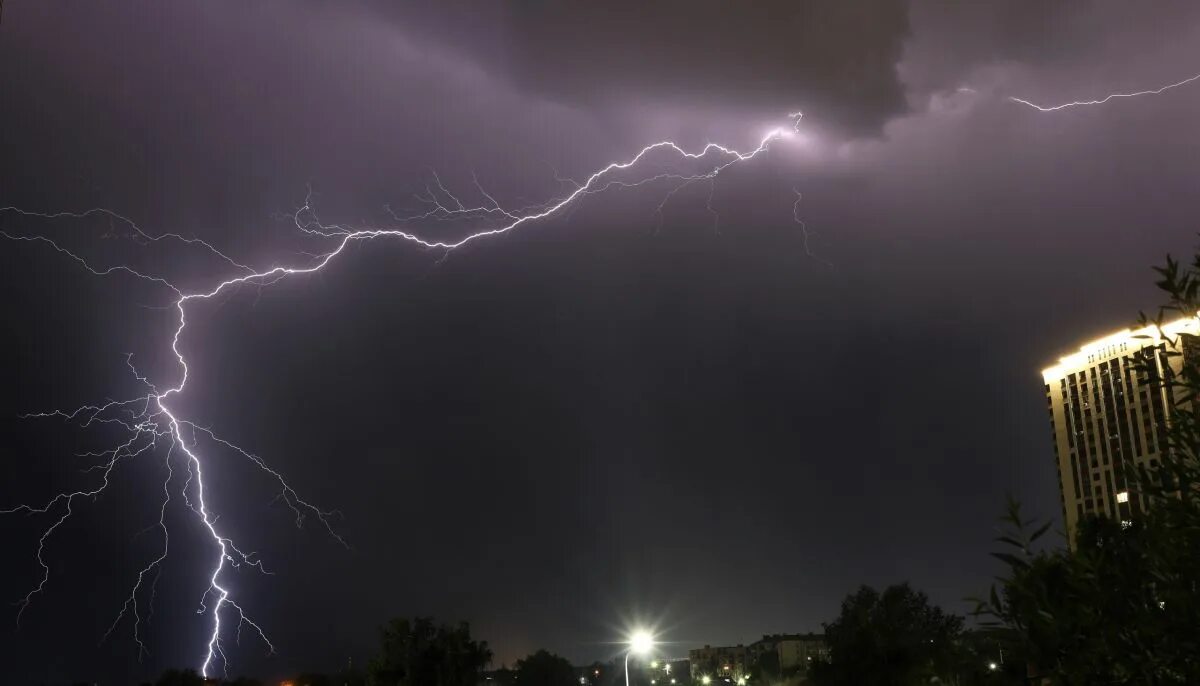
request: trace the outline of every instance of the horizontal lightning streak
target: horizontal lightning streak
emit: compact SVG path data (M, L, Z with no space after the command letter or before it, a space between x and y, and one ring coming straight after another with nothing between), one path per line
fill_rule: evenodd
M1098 100L1076 101L1050 106L1040 105L1018 97L1009 96L1009 100L1032 108L1042 112L1051 112L1074 107L1101 105L1115 99L1131 98L1149 95L1156 95L1200 80L1200 74L1196 74L1183 80L1153 89L1124 93L1112 93Z

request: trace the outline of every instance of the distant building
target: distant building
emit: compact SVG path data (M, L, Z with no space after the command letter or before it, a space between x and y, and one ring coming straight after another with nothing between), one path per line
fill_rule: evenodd
M1165 428L1170 402L1160 381L1168 364L1177 372L1181 364L1180 357L1167 358L1166 345L1155 326L1132 331L1125 330L1088 343L1043 371L1047 408L1053 437L1063 517L1072 545L1077 523L1087 515L1102 515L1130 523L1148 504L1129 488L1134 467L1140 464L1152 468L1158 465L1166 448ZM1170 338L1182 336L1185 344L1180 351L1190 357L1199 328L1195 317L1164 324L1163 331ZM1139 349L1158 348L1153 374L1139 374L1134 365Z
M782 634L764 635L762 639L749 645L723 646L706 646L689 652L691 675L694 683L703 683L703 677L708 676L713 682L728 681L735 684L760 669L786 675L805 669L815 660L829 657L823 634L804 634Z
M748 675L754 663L750 649L743 645L725 647L706 645L702 648L689 650L689 665L693 683L702 683L703 678L718 679L728 678L735 682L742 677Z
M782 673L786 674L801 668L806 668L814 661L828 658L829 652L822 634L808 633L810 634L786 634L764 635L762 639L752 644L750 648L756 662L762 659L762 656L768 653L774 653L778 666Z
M480 686L511 686L515 681L515 671L506 667L502 666L499 669L481 672L477 683Z
M640 683L656 686L676 686L682 683L688 683L690 675L690 663L688 659L672 658L662 658L644 664L641 669L642 677Z

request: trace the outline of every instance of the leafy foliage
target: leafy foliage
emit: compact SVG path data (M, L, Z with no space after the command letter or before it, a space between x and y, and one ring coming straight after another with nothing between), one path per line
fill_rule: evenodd
M522 686L574 686L578 683L574 668L567 659L544 650L539 651L523 659L517 661L515 668L517 682Z
M911 684L926 684L934 677L947 680L953 675L956 658L956 642L962 630L962 618L944 613L941 609L930 604L926 595L904 584L887 587L882 593L864 585L843 601L839 618L825 626L825 633L830 652L830 660L813 666L810 675L815 683L825 686L872 684L880 686L905 686Z
M1166 439L1157 464L1117 464L1132 482L1131 498L1145 499L1151 506L1125 525L1108 519L1090 518L1080 521L1073 549L1039 550L1036 544L1049 525L1034 528L1034 522L1024 519L1017 503L1009 503L1003 534L997 539L1006 549L994 555L1007 567L987 598L979 601L977 611L996 637L1027 662L1031 675L1053 684L1200 684L1200 458L1200 427L1195 400L1200 392L1200 361L1194 337L1163 331L1165 317L1194 317L1200 307L1200 253L1187 268L1168 257L1157 284L1168 299L1154 319L1142 315L1141 324L1157 326L1163 341L1149 340L1134 364L1140 382L1168 400L1168 412L1156 431Z
M368 683L372 686L475 686L481 671L491 660L492 654L485 641L472 641L467 623L461 623L456 626L435 625L431 618L418 618L411 620L404 618L392 620L380 630L381 652L368 665Z

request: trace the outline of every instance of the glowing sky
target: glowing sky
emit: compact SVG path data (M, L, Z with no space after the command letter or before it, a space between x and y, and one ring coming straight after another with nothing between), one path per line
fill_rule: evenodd
M323 220L367 224L415 208L434 167L445 184L473 198L472 172L492 195L514 205L558 195L575 179L664 137L695 147L713 139L748 148L793 109L805 111L806 139L707 185L682 190L657 214L662 193L643 188L591 199L566 215L448 257L385 243L354 247L335 268L197 308L187 354L198 370L180 409L278 465L313 501L343 510L348 552L318 526L298 531L261 474L228 456L213 458L214 509L278 574L231 578L280 651L268 660L250 643L231 655L234 670L268 675L366 660L379 622L396 614L469 619L505 662L543 646L579 661L605 655L622 617L659 618L680 644L747 642L766 632L818 629L854 584L910 580L954 611L988 583L991 525L1009 489L1047 517L1059 508L1038 370L1081 341L1122 326L1155 303L1149 266L1194 244L1200 87L1044 114L1006 99L1055 104L1159 87L1200 72L1200 9L1189 3L1096 2L1087 13L1037 1L964 8L938 3L804 3L757 3L752 15L731 15L723 3L623 4L602 16L579 7L481 11L466 3L331 3L131 2L119 8L9 1L0 30L0 204L44 211L113 207L149 230L199 235L250 265L294 258L311 247L289 221L310 187ZM81 478L75 452L94 448L98 436L16 419L18 412L78 404L130 389L124 354L133 353L143 374L171 376L169 296L134 282L88 278L45 250L0 244L0 283L7 295L0 431L7 439L0 505L49 494ZM136 533L154 521L159 473L148 467L87 508L47 553L61 572L0 647L14 674L40 680L151 674L168 665L192 665L205 622L193 614L201 532L179 512L180 548L160 578L149 657L140 667L127 628L96 647L154 542ZM48 233L99 260L125 260L193 289L209 283L220 262L158 245L140 247L106 222L35 224L7 214L0 230ZM6 554L0 585L17 601L35 580L37 527L19 517L0 519ZM791 216L797 188L813 254ZM464 226L429 227L453 239Z

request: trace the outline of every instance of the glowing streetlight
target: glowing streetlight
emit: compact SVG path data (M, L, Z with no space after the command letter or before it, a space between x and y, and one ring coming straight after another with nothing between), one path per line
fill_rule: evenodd
M997 663L993 661L988 663L988 669L991 671L995 671L999 668Z
M652 636L648 631L642 630L638 630L632 634L629 640L629 651L638 655L646 655L650 653L654 646L654 640Z
M710 685L712 680L710 676L706 675L704 675L701 679L701 681L704 686L708 686Z
M655 643L653 636L647 631L642 628L633 632L628 641L628 648L625 654L624 662L625 680L626 686L629 686L629 677L628 664L630 655L635 654L641 656L647 655L653 650Z

